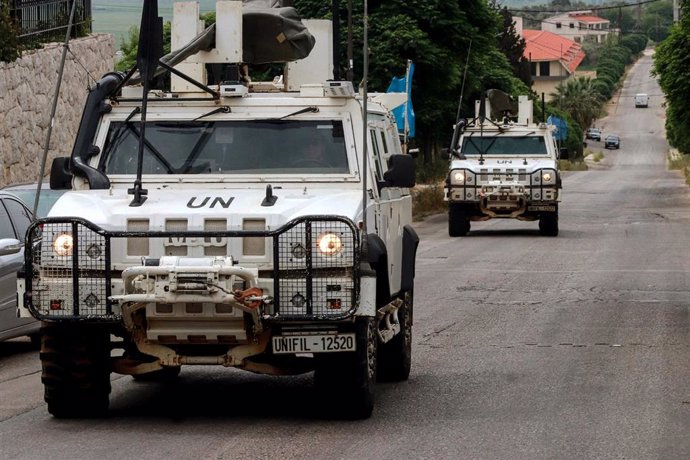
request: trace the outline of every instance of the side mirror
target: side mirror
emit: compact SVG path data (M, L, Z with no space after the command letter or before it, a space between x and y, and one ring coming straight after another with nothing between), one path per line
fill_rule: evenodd
M416 164L413 156L402 154L391 155L389 160L390 168L384 173L385 187L399 187L408 188L413 187L416 183Z
M420 149L418 148L412 148L414 149L409 149L407 153L412 156L412 157L417 158L420 152Z
M5 256L19 253L24 245L18 240L9 238L7 239L0 239L0 256Z
M569 159L569 150L566 148L560 148L559 151L559 159L561 159L565 160Z
M57 190L67 190L71 189L71 184L73 176L69 170L70 162L70 157L59 157L54 159L51 165L50 178L50 189Z

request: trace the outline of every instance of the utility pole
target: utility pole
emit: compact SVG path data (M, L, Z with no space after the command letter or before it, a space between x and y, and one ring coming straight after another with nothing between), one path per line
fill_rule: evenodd
M676 23L679 21L680 14L679 13L679 4L678 0L673 0L673 22Z

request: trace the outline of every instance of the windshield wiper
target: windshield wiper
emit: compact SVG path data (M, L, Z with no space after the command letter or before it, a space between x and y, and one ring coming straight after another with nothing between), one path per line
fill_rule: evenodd
M228 106L222 106L220 107L215 109L192 120L193 121L197 121L203 118L219 113L230 113L231 111L230 107Z
M277 117L271 118L264 120L256 120L259 121L281 121L287 118L305 113L319 113L319 108L315 106L310 106L285 115L281 117Z

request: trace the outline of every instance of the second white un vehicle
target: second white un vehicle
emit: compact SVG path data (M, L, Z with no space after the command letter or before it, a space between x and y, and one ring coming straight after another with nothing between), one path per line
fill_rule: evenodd
M56 417L101 415L108 407L111 371L143 378L173 378L183 365L219 365L277 376L315 371L317 406L331 415L359 418L371 415L375 381L407 379L410 369L413 285L417 236L412 227L410 187L414 185L414 160L403 153L388 105L392 95L369 96L365 123L362 97L355 94L349 82L298 82L299 71L311 75L333 66L316 43L316 60L293 64L289 92L285 81L249 83L240 66L229 66L230 79L217 84L201 84L188 76L173 80L172 92L133 97L118 93L128 78L118 73L107 74L91 92L68 167L72 178L56 162L51 183L71 188L29 232L33 246L27 249L25 308L43 322L41 356L47 408ZM217 2L217 31L207 31L216 43L185 67L186 74L206 76L204 63L237 60L243 49L227 42L235 37L226 27L242 30L242 2ZM244 9L245 27L263 14L297 42L286 47L305 46L307 55L315 43L291 7L274 10ZM197 3L176 3L173 32L198 21ZM263 30L244 31L244 60L261 61L246 41ZM330 30L330 22L310 21L309 28ZM364 158L363 138L368 140L368 159ZM277 35L267 30L269 46ZM188 39L198 45L194 31ZM319 42L328 49L328 37Z
M558 206L561 199L561 179L558 166L559 152L554 136L554 126L533 122L533 103L525 96L520 96L517 121L511 120L507 115L494 122L491 118L491 110L499 108L477 103L477 117L469 123L463 121L458 124L454 133L449 174L446 181L445 198L448 202L448 234L455 237L468 235L471 223L496 218L510 218L528 221L538 221L541 234L548 236L557 236L559 231L558 218Z

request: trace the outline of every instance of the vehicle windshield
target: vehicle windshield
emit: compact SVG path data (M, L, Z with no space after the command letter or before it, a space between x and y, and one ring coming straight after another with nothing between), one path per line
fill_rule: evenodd
M544 136L465 136L463 140L461 151L462 155L472 155L519 156L546 156L548 153Z
M165 121L147 122L142 174L340 174L349 172L342 120L262 120L240 121ZM138 122L113 122L110 126L99 168L108 175L136 175L140 127Z

